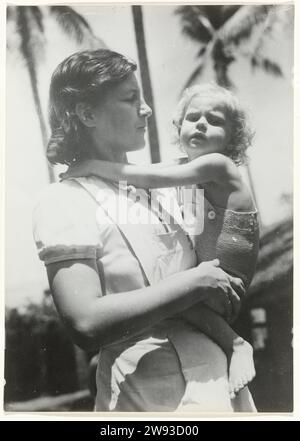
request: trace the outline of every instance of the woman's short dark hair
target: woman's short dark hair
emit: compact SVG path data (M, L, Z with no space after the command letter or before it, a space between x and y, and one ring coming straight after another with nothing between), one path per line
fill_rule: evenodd
M114 85L122 81L131 73L135 71L137 67L135 62L125 56L107 49L99 49L91 51L83 51L73 54L61 62L55 70L51 79L49 103L49 120L52 133L47 148L47 159L53 164L59 163L68 165L72 163L89 157L92 149L84 126L76 114L75 107L78 102L85 102L91 105L97 105L106 92Z

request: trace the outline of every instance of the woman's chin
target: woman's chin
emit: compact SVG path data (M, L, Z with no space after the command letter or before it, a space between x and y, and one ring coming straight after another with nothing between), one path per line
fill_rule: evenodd
M130 146L127 150L127 152L132 152L142 150L144 147L145 149L145 142L143 143L141 143Z

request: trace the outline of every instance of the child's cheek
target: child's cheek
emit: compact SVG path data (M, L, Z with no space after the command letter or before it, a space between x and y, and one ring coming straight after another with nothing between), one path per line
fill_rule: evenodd
M180 144L184 147L185 147L188 141L189 136L188 135L188 130L184 124L183 124L181 128L180 135Z
M180 138L180 143L183 148L186 148L188 144L188 137L186 133L181 133Z

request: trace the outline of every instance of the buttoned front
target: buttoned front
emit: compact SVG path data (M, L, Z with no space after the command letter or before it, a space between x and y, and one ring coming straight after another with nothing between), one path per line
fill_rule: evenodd
M207 215L209 220L214 220L216 218L216 214L215 211L211 210L207 213L209 214Z
M208 201L203 194L199 193L199 197L193 201L194 209L189 211L194 214L194 223L190 219L191 229L188 224L185 228L189 233L195 248L199 262L212 260L218 258L221 266L226 272L242 279L247 288L252 278L255 271L259 245L259 231L258 214L256 210L251 212L239 212L215 206Z

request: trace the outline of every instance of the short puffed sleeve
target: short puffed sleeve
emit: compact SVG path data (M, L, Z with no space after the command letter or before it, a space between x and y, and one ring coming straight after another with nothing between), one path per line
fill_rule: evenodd
M96 216L97 206L94 201L87 192L74 181L69 180L59 183L51 184L41 195L33 211L33 235L37 247L39 258L47 265L56 262L67 260L97 258L101 252L101 240L97 225Z

